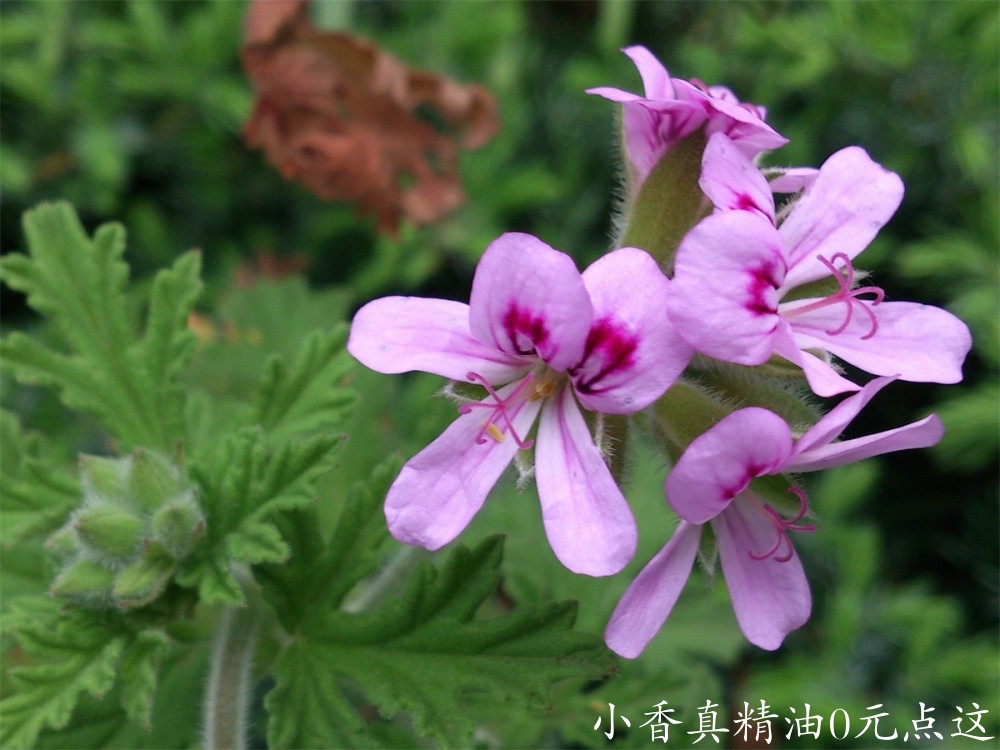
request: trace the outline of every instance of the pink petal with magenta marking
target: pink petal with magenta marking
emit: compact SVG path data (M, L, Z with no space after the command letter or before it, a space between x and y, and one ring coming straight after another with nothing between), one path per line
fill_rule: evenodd
M690 523L703 524L726 510L734 498L746 489L753 478L773 473L783 465L792 452L792 437L788 425L774 413L758 407L749 407L730 414L704 433L693 440L668 475L665 487L669 503L682 518Z
M386 375L419 370L456 380L466 380L470 371L477 372L492 384L503 384L523 376L533 363L482 344L469 331L469 308L466 304L445 300L408 297L387 297L370 302L361 308L354 317L347 350L366 367Z
M753 163L736 145L729 137L720 132L709 137L702 160L702 171L699 183L702 190L719 210L733 210L756 211L774 225L775 217L773 196L767 181Z
M624 414L639 411L661 396L686 367L694 351L675 329L666 312L666 303L670 293L670 283L653 259L644 251L634 248L621 248L599 259L584 272L583 276L594 310L594 320L585 345L583 357L570 371L579 402L587 409L609 414Z
M561 373L580 359L593 316L589 297L581 276L572 259L531 235L519 233L506 233L490 244L479 263L474 277L470 302L470 328L473 336L486 345L515 356L537 356Z
M703 220L688 233L678 249L668 308L671 319L679 332L698 352L726 361L748 365L762 364L771 356L781 319L777 313L778 303L777 289L784 281L785 266L777 232L767 219L753 212L730 211L712 215Z

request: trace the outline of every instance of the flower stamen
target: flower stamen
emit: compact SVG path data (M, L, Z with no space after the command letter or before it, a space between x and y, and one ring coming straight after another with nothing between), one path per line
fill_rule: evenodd
M851 322L855 304L868 316L870 324L869 331L860 339L867 340L873 337L878 329L877 317L871 307L882 302L885 295L883 290L876 286L867 286L852 290L855 278L855 271L848 255L842 252L833 255L830 260L820 256L816 258L827 267L840 286L837 292L821 300L787 311L782 311L784 315L792 316L816 310L842 301L846 307L846 314L841 326L825 331L829 335L837 335L844 332ZM836 268L835 263L839 258L844 264L843 273ZM874 294L874 299L866 300L858 299L861 294Z
M469 372L466 377L472 382L478 383L484 387L495 403L477 402L463 404L458 408L459 414L467 414L476 408L484 408L492 410L476 438L476 443L481 445L487 443L487 437L500 444L505 439L504 428L510 433L520 450L527 450L533 446L533 440L522 440L515 430L512 420L506 408L521 394L532 380L532 374L526 375L510 395L504 400L483 376L474 372ZM496 424L497 418L502 418L504 426L499 428Z
M787 562L793 557L793 548L788 535L788 531L807 532L814 532L816 527L812 524L798 524L808 511L807 498L802 490L796 487L790 487L789 491L796 495L800 505L797 513L791 518L787 519L783 518L771 506L764 504L763 509L775 527L778 533L776 542L767 552L758 555L751 550L749 554L753 560L762 560L773 556L776 562ZM782 554L777 554L784 544L785 550Z

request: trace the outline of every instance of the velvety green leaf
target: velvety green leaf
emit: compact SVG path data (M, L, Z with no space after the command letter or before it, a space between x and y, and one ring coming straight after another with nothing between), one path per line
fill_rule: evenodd
M45 459L46 447L40 435L33 433L27 435L23 433L16 417L8 412L0 411L0 447L3 470L0 474L0 494L4 498L0 514L0 542L8 546L30 536L44 536L59 526L78 501L80 493L77 481L65 471L54 468Z
M316 747L353 743L357 720L345 721L342 717L357 710L340 687L338 677L358 686L386 717L403 710L412 716L418 733L451 745L467 745L474 726L468 703L469 696L488 696L492 702L524 703L543 700L553 682L569 678L596 679L612 669L608 654L598 637L572 631L575 604L555 603L534 608L521 607L509 614L491 619L476 619L476 612L498 585L503 541L495 537L472 551L457 549L439 572L426 562L416 568L404 593L361 613L322 613L306 619L301 630L274 667L277 685L264 702L270 715L269 738L273 747Z
M272 514L308 505L313 501L313 486L318 475L331 468L330 457L341 442L340 436L319 436L285 444L273 450L266 447L261 429L249 428L228 440L203 462L193 462L192 474L201 486L199 501L206 518L206 537L177 578L182 585L198 587L203 601L242 604L242 596L229 568L235 563L277 562L287 558L287 547L268 518Z
M317 607L330 612L340 605L355 586L378 567L381 552L390 540L382 511L382 503L389 486L399 471L399 462L391 459L376 470L369 482L356 484L349 493L332 538L327 544L322 535L316 507L312 505L274 519L292 550L291 560L285 565L265 565L255 570L256 576L287 631L294 632L306 616Z
M18 641L26 654L39 663L18 667L10 671L11 694L0 702L0 745L7 748L27 748L32 746L44 726L59 728L66 725L81 693L86 692L99 697L108 692L116 679L116 667L125 644L125 637L112 637L91 613L74 611L57 618L23 623L18 632Z
M0 344L2 360L20 379L54 387L68 406L92 414L125 445L171 450L183 434L184 394L176 379L191 354L193 338L186 330L186 316L200 290L198 256L190 253L177 261L174 269L162 272L155 281L146 332L140 340L133 330L126 301L127 266L122 259L126 234L120 225L108 224L98 228L91 240L67 203L43 204L24 215L24 226L31 256L12 254L0 262L0 279L26 294L30 305L51 320L64 339L65 352L56 352L19 333Z
M307 337L290 368L277 356L269 362L258 396L256 419L270 436L284 436L333 426L344 419L355 400L353 393L338 386L353 366L344 349L347 337L347 326L342 326L332 333L315 332Z
M124 651L120 666L120 678L126 688L122 693L122 703L128 718L146 728L150 725L154 695L156 688L159 669L169 649L169 640L163 632L149 630L140 632Z

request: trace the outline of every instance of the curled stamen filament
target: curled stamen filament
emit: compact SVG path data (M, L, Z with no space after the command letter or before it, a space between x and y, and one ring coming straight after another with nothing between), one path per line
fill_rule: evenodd
M501 397L483 376L474 372L470 372L466 374L470 381L480 383L492 398L494 403L477 402L464 404L458 407L459 414L468 414L475 408L487 408L492 412L483 425L476 439L477 444L485 444L488 436L497 443L502 442L504 435L503 429L497 427L495 423L498 417L502 417L506 429L513 438L520 450L527 450L533 446L533 440L522 440L516 432L511 418L506 409L507 405L517 397L528 385L532 379L532 374L526 375L506 400Z
M801 524L797 523L805 516L808 509L807 499L804 492L796 487L790 487L789 491L796 495L800 505L796 515L788 519L782 518L771 506L764 504L763 509L774 525L778 533L777 539L774 545L765 553L759 555L750 550L749 555L753 560L763 560L773 555L776 562L786 562L790 560L793 554L793 548L788 535L788 531L811 532L815 531L815 526L811 524ZM777 555L783 544L786 552Z
M828 297L783 313L792 316L816 310L842 301L846 307L845 319L839 327L825 331L829 335L838 335L846 330L852 319L855 303L869 318L870 330L860 338L864 340L872 338L878 330L878 321L874 311L864 302L869 302L873 307L884 300L884 291L878 286L867 286L851 290L856 275L848 255L842 252L834 254L830 260L820 256L816 258L827 267L840 286L837 292ZM844 261L843 275L836 267L835 263L839 259ZM857 299L861 294L873 294L875 299L867 300Z

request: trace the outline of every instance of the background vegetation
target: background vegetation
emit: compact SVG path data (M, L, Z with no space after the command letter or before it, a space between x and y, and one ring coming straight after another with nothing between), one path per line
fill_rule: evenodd
M937 707L938 730L950 735L956 706L988 708L988 733L997 735L998 506L997 502L1000 339L1000 187L998 183L1000 12L995 2L512 2L315 2L314 21L367 36L409 64L487 86L497 96L503 129L493 142L461 160L468 203L440 224L384 238L347 206L325 203L283 179L240 139L254 97L238 62L244 4L233 2L11 2L0 27L0 190L3 251L24 250L20 215L42 200L71 200L89 231L106 220L121 220L129 230L129 262L139 283L187 249L200 247L206 290L197 304L203 339L188 377L224 404L246 397L271 353L291 354L315 328L330 329L371 297L394 293L467 299L474 264L490 240L505 231L530 231L585 264L607 250L618 180L616 114L610 103L582 92L600 84L638 91L639 81L621 46L644 43L678 76L728 85L743 99L767 105L769 123L792 140L769 163L817 165L838 148L856 143L903 178L907 192L901 209L862 260L891 299L918 300L946 307L970 324L976 344L958 387L897 384L851 428L859 434L899 425L936 410L946 423L946 439L931 452L903 453L826 474L810 487L822 526L800 544L816 601L814 618L772 656L743 643L719 582L690 585L670 623L642 658L601 683L555 685L547 710L497 705L475 735L482 746L603 746L609 701L633 720L613 741L624 747L648 744L643 714L666 698L692 728L697 707L710 697L728 717L765 697L781 717L807 702L824 715L841 706L854 718L882 702L903 734L921 701ZM469 545L497 531L508 536L498 608L568 599L580 601L577 629L598 634L631 576L667 538L672 521L662 502L663 460L639 449L628 490L640 522L640 551L631 568L610 580L582 579L562 570L543 541L535 495L503 484L463 539ZM454 416L432 377L391 378L357 371L350 385L359 395L338 471L324 481L323 506L330 526L348 486L369 476L390 452L409 457ZM68 467L78 452L108 453L107 437L93 420L68 413L48 391L4 379L2 402L29 429L43 434ZM4 553L3 604L47 587L37 555ZM50 338L16 293L3 289L4 327ZM895 746L868 736L839 743L844 747ZM689 746L692 738L681 733L670 745ZM297 271L276 280L275 267Z

